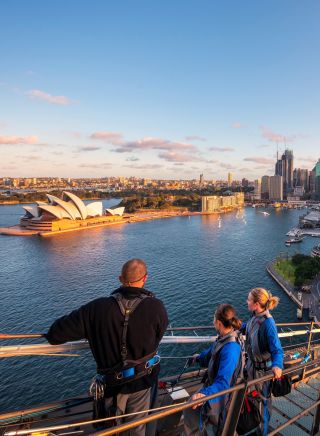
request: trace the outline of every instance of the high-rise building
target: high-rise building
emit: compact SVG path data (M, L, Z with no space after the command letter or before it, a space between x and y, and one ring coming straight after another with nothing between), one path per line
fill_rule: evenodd
M283 199L283 177L279 175L275 175L270 177L270 186L269 199L271 200L278 201L282 201Z
M254 197L256 200L260 200L261 198L261 179L256 179L254 182Z
M243 188L244 186L244 188L249 186L249 182L248 179L244 178L243 177L241 184Z
M316 200L320 200L320 159L319 159L315 166L313 170L315 177L315 188L314 197Z
M261 178L261 198L264 199L269 199L270 185L270 177L266 175Z
M288 149L286 149L282 156L281 161L282 159L282 166L283 188L283 192L286 197L292 190L293 188L293 151Z
M202 186L204 181L204 177L203 174L200 174L199 181L199 185Z
M233 179L233 175L230 171L228 174L228 186L231 186L232 184Z

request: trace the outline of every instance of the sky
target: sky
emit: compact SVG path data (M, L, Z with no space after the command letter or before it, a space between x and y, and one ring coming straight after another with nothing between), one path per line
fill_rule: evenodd
M1 0L0 8L0 177L85 177L132 176L161 179L194 179L203 173L205 180L226 179L229 171L238 179L245 177L251 179L274 174L274 165L278 148L280 154L286 147L293 150L295 158L294 167L312 169L320 156L320 25L320 2L316 0L157 0L53 0Z

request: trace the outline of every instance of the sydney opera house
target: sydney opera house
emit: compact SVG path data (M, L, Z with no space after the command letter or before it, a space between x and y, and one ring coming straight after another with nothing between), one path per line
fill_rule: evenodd
M81 227L88 227L94 225L101 225L123 220L124 207L113 208L104 210L102 202L93 202L86 204L78 197L74 194L69 192L63 192L62 199L47 193L48 203L42 202L38 202L32 206L22 206L25 210L25 214L20 221L20 226L30 230L45 232L49 232L75 229Z

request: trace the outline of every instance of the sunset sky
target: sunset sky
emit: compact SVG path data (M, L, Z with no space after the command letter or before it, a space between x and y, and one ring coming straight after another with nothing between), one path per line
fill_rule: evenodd
M287 146L294 151L296 167L312 169L320 154L320 2L316 0L158 0L93 0L89 1L73 0L2 0L0 6L0 177L33 177L48 176L71 177L130 176L175 179L198 178L201 172L206 179L226 179L228 172L233 172L236 178L247 177L251 179L273 174L277 145L280 152Z

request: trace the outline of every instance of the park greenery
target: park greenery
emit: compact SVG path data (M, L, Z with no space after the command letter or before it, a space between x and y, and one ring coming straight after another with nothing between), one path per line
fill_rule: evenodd
M291 258L280 258L276 260L275 266L275 270L281 275L292 285L300 288L305 285L310 285L316 276L320 274L320 258L308 256L303 254L298 253Z
M153 210L173 210L177 209L200 210L201 199L199 194L189 193L189 195L169 195L158 195L148 196L138 195L131 197L127 197L122 200L119 206L124 206L127 213L133 213L138 210L144 209Z

